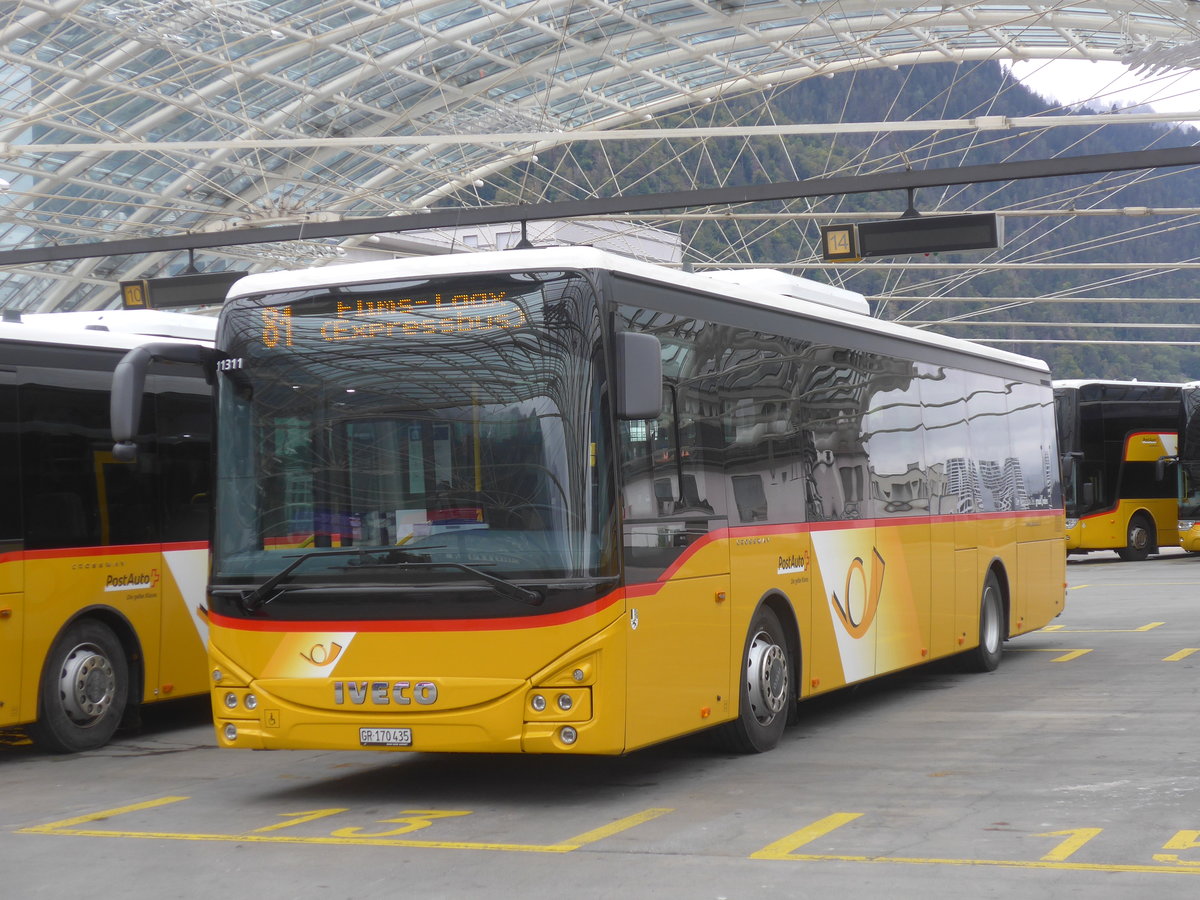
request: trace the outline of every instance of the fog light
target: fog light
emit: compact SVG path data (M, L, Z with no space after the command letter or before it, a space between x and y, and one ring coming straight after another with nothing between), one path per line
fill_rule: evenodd
M236 694L232 692L229 692L224 695L224 704L227 708L232 709L236 708L238 704L238 699Z
M223 731L225 739L230 742L236 741L238 735L237 728L233 723L227 723L224 727Z
M570 695L564 693L557 696L557 704L561 711L569 711L573 705L573 701Z
M577 739L577 733L576 729L570 726L564 726L560 731L559 735L562 742L567 745L571 745L575 743Z
M542 712L546 709L547 703L545 697L540 694L535 694L531 700L531 705L534 710L538 712Z
M245 708L252 711L256 709L258 704L257 697L252 694L247 694L244 701Z
M581 682L585 679L585 674L583 670L578 668L573 671L572 675L573 679L577 682Z

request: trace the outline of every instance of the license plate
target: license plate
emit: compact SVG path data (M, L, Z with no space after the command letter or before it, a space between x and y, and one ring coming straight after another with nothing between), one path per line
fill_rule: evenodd
M360 729L360 746L382 746L403 747L412 746L412 732L410 728L387 728L365 727Z

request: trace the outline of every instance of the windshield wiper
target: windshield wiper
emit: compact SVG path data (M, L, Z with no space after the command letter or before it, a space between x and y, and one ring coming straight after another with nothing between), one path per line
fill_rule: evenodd
M406 568L428 569L433 568L452 568L469 573L485 581L504 597L533 606L541 605L543 597L538 591L521 586L477 567L457 562L419 562L405 561L384 563L384 565Z
M252 591L243 595L240 599L240 604L245 611L250 612L256 611L276 599L281 592L270 593L278 586L296 569L309 559L320 557L353 555L363 557L364 561L367 555L373 553L400 553L408 555L408 551L401 551L394 548L356 548L352 549L339 549L315 550L292 557L294 561L273 575Z
M290 564L276 573L255 589L241 597L240 604L245 611L252 612L260 609L278 597L282 591L272 593L292 572L309 559L317 557L340 556L358 556L362 558L361 566L381 566L422 569L439 568L452 568L474 575L487 583L504 597L533 606L541 605L544 597L535 590L523 587L475 566L456 562L437 562L411 559L413 552L392 548L355 548L357 549L316 550L296 556ZM387 554L393 558L376 562L368 561L369 554ZM422 550L434 549L438 547L421 547Z

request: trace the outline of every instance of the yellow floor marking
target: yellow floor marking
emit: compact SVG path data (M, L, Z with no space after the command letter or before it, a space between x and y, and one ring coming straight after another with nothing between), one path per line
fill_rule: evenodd
M809 825L765 847L751 855L751 859L794 859L792 852L799 847L803 846L862 816L862 813L835 813Z
M225 834L175 832L140 832L76 827L106 820L122 814L159 807L189 799L185 797L167 797L32 827L19 829L17 833L45 834L77 836L215 842L268 843L377 846L505 851L516 852L559 853L569 852L672 811L664 808L646 810L556 844L526 844L398 839L363 836L317 836L309 837L261 833Z
M1070 856L1103 831L1098 828L1084 828L1046 833L1036 836L1068 836L1065 840L1039 860L964 859L929 857L901 857L831 854L796 853L795 850L861 816L857 813L838 813L826 817L750 855L750 859L918 865L964 866L1114 872L1181 874L1200 875L1200 864L1182 861L1169 854L1156 854L1154 860L1167 863L1176 861L1176 865L1074 863L1067 861ZM1200 832L1180 832L1164 849L1200 846L1200 843L1186 843L1185 839Z
M184 796L169 796L163 798L117 808L19 830L18 833L65 833L74 826L93 822L102 821L122 814L155 808L186 800L191 798Z
M1100 828L1082 828L1070 830L1042 833L1034 836L1067 836L1067 840L1063 841L1048 853L1041 857L1041 861L1064 861L1104 830Z
M288 818L288 821L254 829L254 833L267 833L302 824L322 818L347 812L349 808L329 808L325 809L315 810L294 813L279 814Z
M1068 629L1061 625L1050 625L1040 629L1044 632L1054 631L1061 633L1130 633L1145 632L1161 626L1165 624L1164 622L1152 622L1145 625L1131 629Z
M1200 648L1185 648L1167 657L1165 657L1163 661L1179 661L1186 658L1191 655L1200 652Z
M1005 652L1039 652L1062 653L1063 655L1054 658L1050 662L1065 662L1074 660L1092 651L1092 648L1081 648L1064 650L1064 648L1031 648L1025 647L1009 648L1005 647Z
M885 864L964 866L1110 872L1200 875L1200 867L1190 868L1183 862L1176 866L1164 865L1091 863L1073 863L1066 861L931 858L909 857L886 857L810 854L795 854L772 856L763 856L764 850L750 856L755 859L774 859L807 862L822 861Z
M673 811L671 808L652 808L571 838L562 843L572 849L603 839Z

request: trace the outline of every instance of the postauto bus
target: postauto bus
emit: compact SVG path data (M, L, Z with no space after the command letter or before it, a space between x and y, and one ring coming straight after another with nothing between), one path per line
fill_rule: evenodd
M784 275L688 274L577 246L419 258L249 276L230 289L209 366L218 395L215 524L209 608L211 689L221 747L617 754L707 728L735 751L765 751L776 745L800 700L931 660L955 656L974 669L995 669L1005 641L1048 624L1063 609L1065 559L1051 382L1040 361L871 318L861 296ZM115 435L125 453L135 449L134 403L114 395Z

